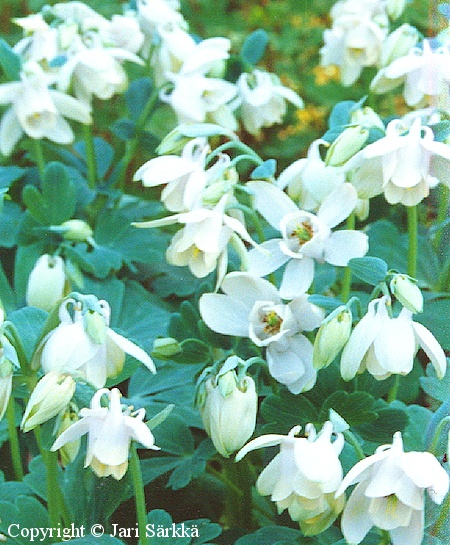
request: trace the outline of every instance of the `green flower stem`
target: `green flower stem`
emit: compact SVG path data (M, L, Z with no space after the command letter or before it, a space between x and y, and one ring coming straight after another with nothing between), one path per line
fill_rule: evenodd
M387 399L388 403L390 403L396 399L398 394L400 383L400 375L396 374L398 375L395 375L395 378L393 386L389 390Z
M145 499L144 488L139 458L137 452L136 446L132 443L131 450L130 468L133 484L135 495L135 502L137 515L139 535L139 545L149 545L149 541L146 534L147 515L147 511Z
M24 347L17 330L13 323L9 321L4 323L3 332L4 334L15 349L19 362L21 370L24 375L31 375L35 373L31 368L25 353Z
M20 449L16 425L15 424L15 413L14 398L11 396L9 400L6 412L8 427L10 449L12 461L15 477L17 481L22 481L24 476L21 459Z
M45 161L42 144L42 139L32 139L32 140L34 144L34 150L35 154L36 162L39 172L41 179L42 179L44 174L45 168Z
M433 536L438 536L443 526L446 521L449 514L450 508L450 493L448 493L442 506L439 516L436 521L430 533Z
M356 452L360 460L365 460L366 456L359 442L353 433L349 430L345 430L343 433L345 439L348 443L352 445Z
M447 218L448 214L449 204L450 191L448 187L443 184L440 184L439 191L439 195L438 210L436 220L436 225L438 226L444 222ZM439 229L434 241L434 248L438 253L443 233L443 229Z
M83 124L83 128L85 145L86 160L88 169L88 183L90 188L93 189L96 187L97 177L97 165L95 151L94 141L92 129L92 125L88 124Z
M230 161L230 165L229 163L228 168L235 166L238 163L244 160L245 160L256 163L258 165L262 164L260 163L262 162L258 158L253 155L247 154L241 154L243 155L239 155Z
M344 303L348 301L350 294L351 285L352 281L352 273L350 267L345 267L344 271L344 275L342 283L341 294L341 299ZM350 230L354 230L356 223L355 213L353 211L347 219L346 224L346 228Z
M408 268L407 272L410 277L416 278L417 266L418 244L418 211L417 206L413 206L407 207L408 238L409 239L408 246Z
M256 164L261 165L264 161L259 156L253 149L242 142L238 140L232 140L234 141L227 142L217 147L213 152L208 155L206 162L207 165L211 163L212 160L221 153L230 149L235 149L243 152L254 160Z
M51 527L57 528L61 520L65 526L70 526L71 522L71 518L58 482L58 456L56 452L52 452L42 447L40 426L37 426L34 430L35 435L43 461L46 467L47 501L47 505Z
M225 519L228 526L249 530L253 529L252 510L252 481L249 462L246 458L237 463L230 459L223 459L223 470L226 481L233 483L235 486L227 486L225 493Z
M151 94L135 125L135 135L133 139L127 142L125 154L121 161L118 174L118 188L123 191L125 184L127 171L130 163L134 157L138 147L140 139L144 131L148 119L159 99L159 89L155 88Z

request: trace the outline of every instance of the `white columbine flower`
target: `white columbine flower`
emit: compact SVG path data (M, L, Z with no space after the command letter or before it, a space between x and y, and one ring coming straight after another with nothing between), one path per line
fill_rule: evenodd
M345 181L345 173L341 168L333 166L327 166L320 156L320 146L324 145L328 146L328 142L321 140L316 140L310 146L308 151L307 158L303 158L296 161L284 170L278 177L277 184L281 189L287 188L287 193L298 205L301 209L309 211L316 211L328 194L342 185Z
M430 331L421 324L412 320L412 312L404 307L396 318L390 317L386 306L391 302L385 297L370 302L367 314L362 318L353 331L341 357L341 374L344 380L350 380L358 373L362 373L366 368L377 380L382 380L393 374L407 375L412 369L414 357L420 345L431 361L439 378L444 376L446 368L446 357L440 345Z
M280 288L280 296L285 299L291 299L305 293L311 285L314 275L314 261L326 262L336 266L346 266L350 259L364 256L368 249L368 238L366 234L351 230L342 230L334 232L330 230L348 217L357 204L357 195L355 189L349 184L344 184L327 196L320 206L316 215L299 209L291 199L280 189L274 185L266 182L252 182L247 184L255 196L255 207L270 224L281 232L281 238L275 238L260 244L261 248L269 253L250 251L248 257L250 273L263 277L287 263Z
M371 90L376 93L385 93L404 83L404 97L407 105L421 107L425 103L439 108L448 109L450 105L449 85L450 81L450 52L448 46L432 49L430 41L425 39L422 43L422 47L412 47L408 54L394 60L386 67L381 69L372 82Z
M154 438L148 426L143 422L145 415L145 409L140 409L134 412L132 407L123 407L120 402L121 393L118 389L109 390L103 387L95 393L91 401L90 408L82 408L79 413L80 419L64 431L57 439L51 448L52 452L57 450L67 443L77 440L84 434L88 433L88 441L85 467L90 466L97 476L106 477L111 475L119 481L125 474L128 467L128 457L131 440L135 440L147 449L160 450L154 443ZM103 396L107 396L109 401L108 407L101 406L101 400Z
M402 121L398 119L391 121L386 128L386 136L365 147L348 162L345 168L349 170L356 169L356 175L352 177L352 182L358 188L361 184L363 188L371 184L373 193L384 192L385 199L391 204L401 203L407 206L414 206L428 196L430 188L435 186L440 182L450 186L450 147L443 143L434 141L434 136L430 127L422 126L420 118L416 118L408 132Z
M208 182L207 171L205 167L206 156L210 149L205 139L201 138L196 138L187 143L183 149L181 156L171 155L163 155L150 160L140 167L134 175L133 180L141 180L144 187L154 187L159 185L166 184L161 195L161 199L167 209L172 212L179 212L192 209L200 194Z
M303 100L292 90L282 85L277 76L260 70L255 69L252 73L242 73L237 82L237 84L241 105L240 103L242 121L246 130L254 135L258 135L263 127L269 127L276 123L280 123L287 111L286 100L288 100L298 108L304 108Z
M146 352L124 337L115 332L109 327L110 315L110 307L106 301L98 301L97 310L92 310L85 308L78 302L71 298L67 298L62 303L59 309L60 324L46 335L37 348L32 360L32 366L36 369L41 365L44 372L57 371L85 380L97 388L102 388L108 378L117 376L122 370L126 353L140 361L152 372L156 372L153 361Z
M168 262L175 265L188 265L195 276L203 277L213 271L220 256L224 256L226 267L226 247L234 233L250 244L255 245L242 222L239 219L229 216L224 209L232 197L228 194L224 194L213 208L198 207L192 210L164 218L145 222L134 223L136 227L147 228L157 227L179 223L185 226L173 238L167 252Z
M305 294L284 305L275 287L269 282L246 273L233 272L226 275L221 286L223 294L211 293L202 295L199 302L200 313L207 326L214 331L226 335L233 335L250 338L257 346L266 347L266 357L270 374L279 382L285 385L294 394L311 389L316 382L316 372L313 368L312 361L313 348L311 342L303 335L301 331L311 331L320 325L324 316L323 310L308 302Z
M0 84L0 105L11 104L10 108L4 113L0 123L0 152L4 155L9 155L24 133L34 139L46 138L59 144L70 144L74 138L74 133L64 116L88 125L92 122L89 108L78 100L54 89L49 88L49 80L37 63L30 61L24 65L21 74L21 81L17 81Z
M440 504L449 490L449 475L430 452L404 452L401 432L394 434L392 445L381 445L373 455L357 463L344 478L336 493L336 497L341 496L348 486L359 483L353 491L344 510L341 523L344 536L348 543L359 544L373 526L389 532L393 545L420 545L423 539L424 527L425 489L433 502Z
M342 496L336 500L334 496L342 480L343 470L338 457L344 445L344 437L338 433L336 438L332 443L333 426L328 420L318 434L312 424L305 426L306 437L302 438L296 437L300 431L300 426L294 427L287 436L272 434L259 437L253 440L240 450L235 458L237 462L250 451L264 447L280 445L280 451L263 471L256 482L256 489L262 495L271 495L271 500L276 503L279 514L287 508L292 520L298 521L301 529L305 535L315 535L322 532L332 524L344 507L345 500Z

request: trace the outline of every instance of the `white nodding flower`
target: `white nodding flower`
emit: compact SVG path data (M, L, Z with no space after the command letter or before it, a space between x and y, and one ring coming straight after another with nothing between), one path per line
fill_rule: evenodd
M210 149L205 138L196 138L187 143L184 147L181 156L171 155L163 155L150 160L140 167L134 175L133 180L141 180L144 187L153 187L165 184L161 195L161 199L167 209L173 212L179 212L192 209L208 182L207 170L205 170L205 162L206 156Z
M305 295L299 297L287 304L283 303L277 290L270 282L247 273L233 272L226 275L221 285L222 294L212 293L202 295L199 304L200 313L207 326L214 331L226 335L232 335L250 338L257 346L266 347L266 357L270 374L279 382L285 385L294 394L311 389L316 382L316 373L312 364L313 348L311 342L301 332L310 331L319 326L324 316L323 310L308 302Z
M239 371L238 366L232 367L233 363L239 361L237 357L229 357L218 372L207 377L198 385L196 402L201 414L205 429L217 450L221 455L228 458L231 454L241 448L250 437L255 429L258 403L258 397L253 378Z
M332 229L346 219L355 208L358 201L356 191L351 184L343 184L327 196L319 207L316 215L298 208L292 200L278 187L266 182L251 182L247 184L254 195L254 206L272 227L280 231L281 238L275 238L262 243L259 247L267 252L250 250L248 258L248 269L250 273L260 276L265 276L286 264L280 288L280 296L285 299L292 299L306 292L313 281L315 261L329 263L336 266L345 266L351 258L364 256L368 250L368 238L366 234L352 230L339 230L332 233Z
M138 18L142 31L150 38L154 38L157 32L160 27L167 27L174 26L185 27L186 23L182 15L178 10L180 6L176 3L164 0L138 0L136 6L137 8Z
M412 369L414 358L420 345L433 364L439 379L444 376L446 368L446 359L444 351L430 331L421 324L412 320L412 312L404 307L397 317L389 317L387 306L391 302L385 297L369 302L368 312L360 321L351 334L348 342L343 351L341 358L341 374L344 380L350 380L358 373L362 373L365 369L377 379L382 380L393 374L407 375Z
M24 133L34 139L46 138L59 144L71 144L75 136L65 117L88 125L92 122L89 107L72 97L49 87L50 82L47 76L37 63L29 61L25 64L21 73L21 81L17 81L0 84L0 105L12 104L10 108L4 113L0 123L0 152L4 155L9 155Z
M240 101L240 108L243 125L247 131L254 135L258 135L262 128L271 126L281 122L287 110L286 100L298 108L304 108L303 102L299 95L292 90L282 85L277 76L263 71L255 69L252 73L242 73L238 79L237 84Z
M133 223L136 227L147 228L157 227L179 223L184 225L183 229L176 233L167 251L167 257L170 263L177 265L188 265L195 276L204 277L214 269L210 269L221 257L226 260L226 247L234 233L250 244L256 245L248 233L243 223L238 219L227 214L225 209L231 198L229 194L225 193L213 208L198 207L191 210L160 219L144 222Z
M110 307L106 301L98 301L98 307L97 311L83 309L81 305L71 297L63 301L59 309L60 324L46 335L37 348L33 356L32 365L36 370L40 365L44 372L57 371L88 382L98 389L104 386L108 378L117 376L122 370L126 353L142 362L152 372L156 372L153 361L147 353L132 342L115 332L109 327L110 315Z
M43 254L36 262L29 276L27 285L26 296L27 305L36 307L44 310L50 312L54 307L63 297L66 280L64 268L64 260L59 256L52 256L48 254Z
M287 509L293 521L297 521L305 535L315 535L322 532L332 524L344 507L345 501L344 497L335 498L335 493L341 483L343 474L342 467L338 457L344 445L344 438L339 432L332 442L333 426L328 420L318 434L311 423L305 427L306 437L296 437L300 431L300 426L293 427L287 436L274 434L264 435L253 440L241 449L236 456L236 461L240 460L249 452L259 448L280 445L280 451L258 477L256 488L261 495L269 495L276 504L279 513Z
M386 136L367 146L352 158L345 167L349 169L363 169L352 181L356 186L367 184L369 180L374 182L375 192L384 192L385 199L391 204L401 203L407 206L414 206L427 197L431 188L436 186L440 182L450 186L450 147L443 143L434 141L434 136L430 127L422 126L420 118L416 118L407 132L402 120L397 119L390 122L386 129Z
M449 93L448 88L450 80L450 52L447 45L436 48L432 48L430 41L425 38L420 47L412 47L407 54L395 59L387 66L379 71L371 84L371 91L381 94L386 93L404 82L404 99L409 106L420 107L426 104L445 109L449 107Z
M132 440L136 441L148 449L159 450L159 447L155 446L153 435L148 426L144 423L145 409L140 409L134 412L132 407L125 407L121 405L120 399L121 395L118 389L109 390L103 387L95 393L91 401L90 408L81 409L79 413L80 419L65 430L57 439L50 450L55 451L67 443L75 441L86 433L88 437L87 452L85 462L85 467L90 466L97 476L104 477L111 475L117 480L121 480L127 470L130 445ZM102 406L101 401L103 396L107 397L109 402L107 407Z
M345 182L345 172L338 167L331 166L327 166L320 156L320 145L328 146L328 142L321 140L316 140L310 146L306 158L297 160L284 170L278 177L277 184L281 189L287 188L287 193L298 205L301 209L309 211L316 211L327 196Z
M395 432L392 445L383 445L376 450L375 454L357 463L344 478L336 493L337 497L341 496L347 487L358 483L351 494L343 513L341 521L342 531L347 542L357 545L361 543L373 525L388 532L394 545L420 545L423 539L424 527L425 489L433 502L441 504L448 491L449 485L449 475L430 452L404 452L401 432Z

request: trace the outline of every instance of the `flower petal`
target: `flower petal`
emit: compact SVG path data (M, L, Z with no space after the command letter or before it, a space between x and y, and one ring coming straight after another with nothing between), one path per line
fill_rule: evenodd
M348 217L355 208L357 204L358 197L354 186L348 183L344 183L329 194L327 196L322 203L317 213L317 217L329 227L332 228L339 224Z
M152 373L156 373L156 369L153 361L149 355L145 351L129 340L122 336L117 333L110 328L107 329L107 334L110 339L126 353L133 357L145 365Z
M298 208L292 200L279 188L275 185L267 182L250 182L246 185L252 192L254 196L254 206L268 222L268 223L278 230L283 217L290 213L298 212Z
M413 321L412 324L416 340L429 358L435 369L437 375L440 379L444 377L446 370L446 359L444 351L436 339L430 331L421 324Z
M358 231L344 230L332 232L329 238L325 241L324 248L324 258L326 262L336 266L347 266L349 259L363 257L367 252L369 247L368 236L364 233Z
M203 320L210 329L216 332L226 335L232 335L244 337L248 337L249 333L249 319L250 309L241 302L227 295L210 293L201 295L199 303L199 309Z
M304 257L301 259L291 259L288 263L285 269L280 287L280 296L284 299L293 299L302 295L308 290L312 283L314 276L314 259L308 257Z

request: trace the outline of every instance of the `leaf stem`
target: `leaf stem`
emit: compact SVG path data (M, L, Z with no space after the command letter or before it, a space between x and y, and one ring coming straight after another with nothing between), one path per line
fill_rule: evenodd
M438 536L442 527L447 519L450 508L450 493L448 493L442 506L439 516L436 521L430 533L433 536Z
M17 481L22 481L24 476L22 464L21 459L20 449L17 430L15 423L15 402L12 395L9 400L6 412L8 427L9 439L11 456L15 477Z
M131 444L131 454L130 467L134 490L135 496L135 502L137 515L139 535L139 545L149 545L149 541L146 534L147 515L147 511L145 499L144 488L139 458L135 444Z
M408 238L408 275L416 279L417 267L418 241L418 210L417 205L407 207Z
M88 184L91 189L93 189L96 187L97 177L97 166L94 141L92 129L92 125L88 124L83 124L83 128L85 145L86 160L88 171Z
M359 442L353 433L349 430L344 430L343 434L348 443L352 445L361 461L363 460L367 457L366 456Z

